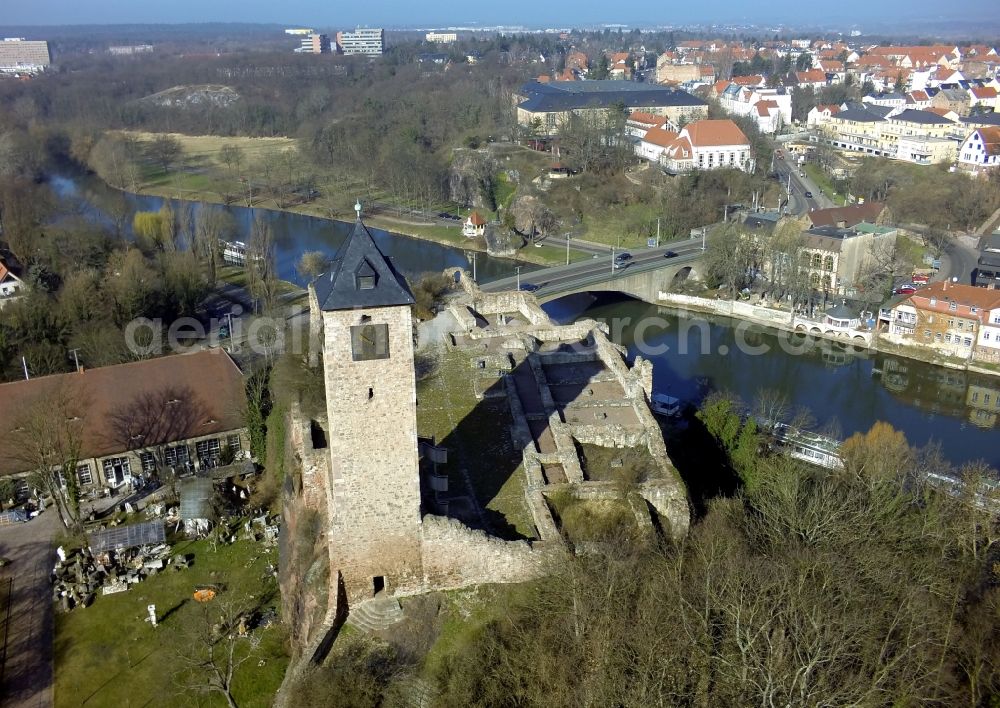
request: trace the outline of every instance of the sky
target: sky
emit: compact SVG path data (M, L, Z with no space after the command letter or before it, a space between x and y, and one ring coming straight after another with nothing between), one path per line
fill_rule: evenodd
M464 26L473 24L572 27L605 23L668 24L718 21L783 23L794 25L836 24L842 26L900 18L961 20L983 13L990 17L998 16L996 0L952 0L945 4L937 0L840 0L834 4L816 3L809 0L768 0L764 3L745 0L702 0L698 2L673 2L638 0L620 4L599 0L500 0L473 2L466 0L370 0L359 2L336 0L35 0L28 2L0 0L0 25L115 24L214 22L273 23L321 28L343 28L358 25L396 27Z

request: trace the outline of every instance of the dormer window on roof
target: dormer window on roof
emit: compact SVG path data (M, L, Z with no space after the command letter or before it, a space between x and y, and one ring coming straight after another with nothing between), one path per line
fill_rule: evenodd
M357 290L370 290L375 288L377 283L377 273L368 261L365 259L355 273Z

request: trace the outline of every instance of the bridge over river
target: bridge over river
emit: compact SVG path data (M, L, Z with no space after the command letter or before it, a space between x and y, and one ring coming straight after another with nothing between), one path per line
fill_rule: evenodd
M491 292L532 288L540 303L578 292L619 292L650 303L656 303L659 292L670 290L671 286L690 277L699 277L698 269L704 254L702 238L693 238L664 244L659 247L628 251L634 256L624 267L614 268L611 254L595 256L592 260L531 271L519 277L507 277L484 284L481 289ZM667 258L668 253L676 254Z

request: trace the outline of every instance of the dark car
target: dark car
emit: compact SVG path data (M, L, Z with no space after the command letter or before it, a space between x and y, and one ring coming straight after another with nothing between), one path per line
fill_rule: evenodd
M520 288L521 291L530 292L534 292L538 290L541 286L531 283L521 283Z
M803 195L807 198L813 198L813 193L810 191L805 191Z
M626 252L618 253L614 258L614 268L624 268L633 257L630 253Z
M668 258L673 258L678 256L679 254L671 250L669 250L665 252L664 257L670 259Z

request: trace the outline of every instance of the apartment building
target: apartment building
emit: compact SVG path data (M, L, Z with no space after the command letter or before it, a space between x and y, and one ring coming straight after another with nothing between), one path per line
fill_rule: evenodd
M336 39L339 52L345 55L355 55L378 56L382 55L384 51L384 30L380 28L358 28L351 32L337 32Z
M5 38L0 44L0 73L35 73L45 70L51 63L50 53L47 41L41 40L28 40L21 38Z
M325 34L312 33L302 38L300 46L297 51L301 53L322 54L331 52L331 44L329 36Z
M930 284L888 308L886 337L892 341L919 345L959 359L995 362L1000 360L1000 291L943 281Z

